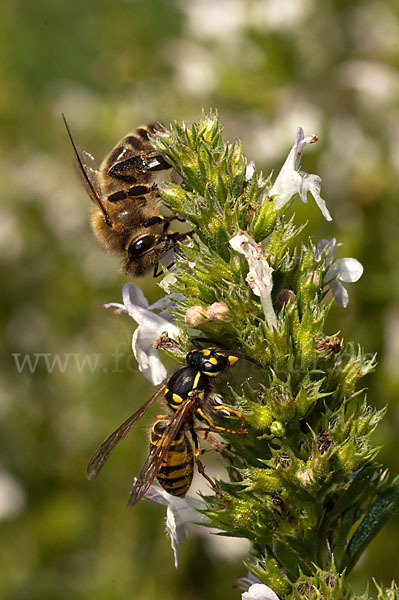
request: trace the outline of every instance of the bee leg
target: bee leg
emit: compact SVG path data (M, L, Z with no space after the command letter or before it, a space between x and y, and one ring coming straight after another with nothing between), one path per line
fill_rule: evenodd
M191 237L194 233L194 231L190 231L188 232L182 233L176 232L168 234L165 235L165 237L168 241L172 241L174 245L176 242L184 240L187 237Z
M170 220L169 222L166 217L160 215L158 216L154 216L144 222L143 225L146 228L156 224L164 223L164 229L165 227L165 223L168 228Z
M213 489L220 500L228 504L230 501L223 497L223 496L212 479L205 473L204 467L199 457L200 453L198 438L197 434L192 426L190 426L190 431L194 444L194 457L197 467L199 473L206 479Z
M212 409L216 411L219 410L224 410L228 412L232 415L240 419L241 423L241 428L237 430L227 428L214 424L210 417L200 408L197 408L196 411L197 415L209 425L210 431L216 432L220 432L236 434L247 434L248 430L246 426L246 421L244 415L238 411L235 410L222 404L222 405L213 406Z
M159 268L159 264L157 261L154 266L153 273L153 277L156 278L162 275L163 274L163 270Z
M173 213L169 216L158 215L152 217L143 223L144 227L149 227L153 225L163 223L163 228L162 233L165 234L170 224L173 220L177 220L183 223L185 220Z
M153 191L154 187L153 185L143 184L138 184L131 187L126 190L120 190L111 194L107 197L107 201L112 202L116 202L125 199L129 197L137 197L144 196L150 192Z

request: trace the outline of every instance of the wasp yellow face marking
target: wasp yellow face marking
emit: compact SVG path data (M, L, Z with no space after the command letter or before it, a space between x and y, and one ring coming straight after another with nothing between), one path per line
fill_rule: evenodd
M203 349L199 351L205 356L209 356L211 354L211 350L207 349Z
M211 357L210 359L209 357L209 362L212 364L217 365L218 361L215 357Z
M173 401L177 404L179 404L183 402L183 399L177 394L173 393L172 395Z
M235 356L230 355L229 354L228 359L230 366L234 366L239 359L239 358Z
M219 376L222 372L223 371L213 372L203 371L203 375L204 374L209 377L214 377Z

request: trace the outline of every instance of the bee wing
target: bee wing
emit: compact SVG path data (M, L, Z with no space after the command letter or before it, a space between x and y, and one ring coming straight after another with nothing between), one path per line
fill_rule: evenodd
M161 395L164 392L166 385L163 385L160 389L155 392L142 406L125 421L113 432L108 436L92 456L87 466L87 478L91 479L95 477L104 465L110 454L115 447L127 434L130 430L140 419L150 407Z
M74 141L68 124L63 113L62 117L74 152L79 173L90 198L98 207L104 216L106 224L110 227L112 226L108 213L101 199L101 197L97 188L97 177L94 169L85 166L80 156Z
M99 168L97 163L94 157L88 152L82 149L80 152L81 159L83 166L85 172L93 187L98 195L100 195L99 188L98 180Z
M170 448L173 441L180 430L185 420L187 415L195 401L195 396L190 396L179 407L170 423L165 430L156 446L151 446L149 455L131 491L128 506L134 505L144 496L160 469L162 462Z

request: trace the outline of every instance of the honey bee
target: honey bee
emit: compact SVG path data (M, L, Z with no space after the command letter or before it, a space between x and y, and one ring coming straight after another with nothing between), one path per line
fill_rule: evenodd
M189 233L170 232L170 223L175 220L184 220L173 214L166 216L160 215L161 201L156 185L165 178L165 173L171 169L170 165L150 142L149 136L161 129L160 123L153 123L137 128L122 138L104 159L97 171L84 164L75 145L68 123L63 114L63 118L75 155L78 169L86 189L94 205L91 217L93 231L100 245L107 251L119 256L122 261L121 269L125 273L136 277L144 275L153 267L155 277L160 274L158 263L169 251L174 249L177 242L183 240Z
M88 463L87 474L88 480L96 476L115 447L141 418L154 402L162 396L172 412L172 416L158 416L150 434L150 451L146 461L130 493L129 506L137 503L145 494L156 476L166 492L183 497L191 485L194 461L199 471L207 480L220 498L222 498L215 484L206 474L199 458L200 453L198 437L208 438L209 432L240 434L247 434L245 418L240 412L223 404L217 404L211 400L212 378L221 375L241 358L260 366L259 361L244 354L216 347L201 348L201 344L210 340L194 338L191 342L198 348L186 354L186 365L176 371L162 387L156 392L133 414L112 433L105 440L93 455ZM240 420L241 426L238 430L216 425L209 415L209 411L222 412ZM196 420L208 426L200 429L206 434L199 436L195 427ZM187 435L188 429L194 444L194 453Z

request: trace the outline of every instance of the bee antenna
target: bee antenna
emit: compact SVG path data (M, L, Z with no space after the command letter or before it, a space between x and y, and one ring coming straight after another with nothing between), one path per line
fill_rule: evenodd
M80 157L72 136L69 126L67 122L64 114L62 112L62 117L70 140L73 148L74 152L78 165L79 170L88 188L91 197L94 202L96 202L99 208L104 216L105 222L108 227L113 227L108 213L99 195L95 189L86 172L84 166Z

